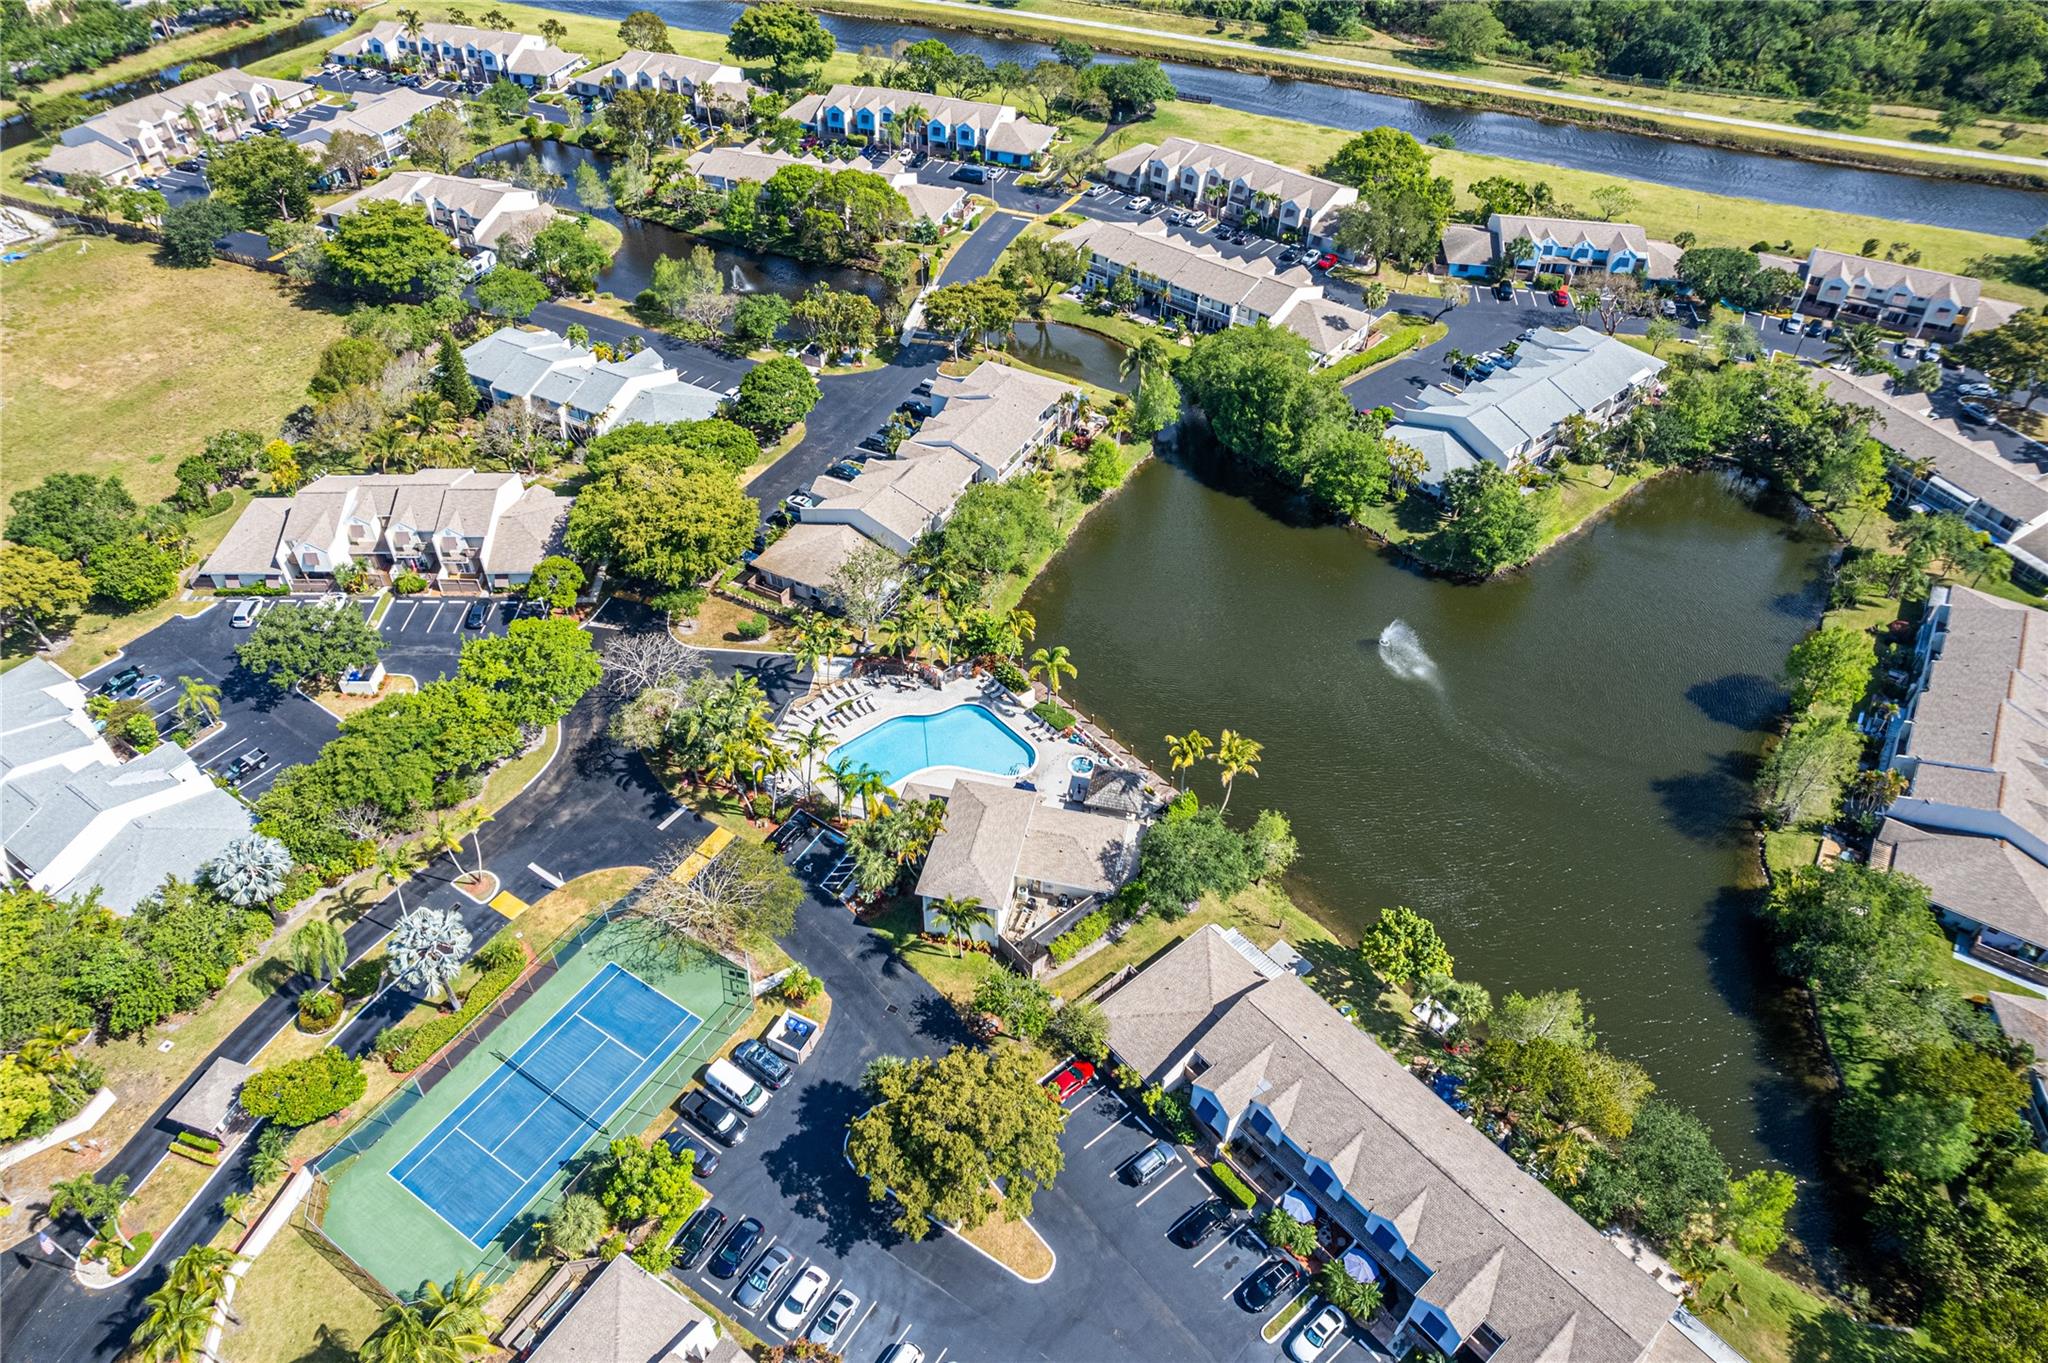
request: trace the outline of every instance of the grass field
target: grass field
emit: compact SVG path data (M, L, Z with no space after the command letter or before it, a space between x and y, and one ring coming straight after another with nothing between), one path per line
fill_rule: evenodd
M242 1324L228 1328L223 1352L245 1363L354 1363L358 1348L377 1326L383 1305L314 1248L310 1231L287 1225L249 1269L232 1303Z
M70 235L0 273L0 369L5 375L5 402L0 404L0 445L8 453L0 472L0 497L59 472L119 473L139 502L160 499L175 487L175 466L222 428L253 429L268 439L282 418L305 401L304 387L324 346L342 333L338 316L303 305L277 277L221 262L199 271L162 266L149 246Z
M281 7L281 12L265 19L200 29L151 46L91 71L75 73L48 82L33 91L30 99L46 101L63 94L81 93L145 77L151 77L169 67L204 58L298 25L308 17L309 11L303 4L292 3ZM0 99L0 117L11 116L22 107L19 98Z

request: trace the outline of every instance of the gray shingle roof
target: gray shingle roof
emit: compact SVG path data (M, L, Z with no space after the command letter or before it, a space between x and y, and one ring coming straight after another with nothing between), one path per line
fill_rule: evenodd
M215 1059L179 1099L166 1117L171 1123L208 1135L217 1135L226 1125L243 1083L254 1070L253 1066L223 1056Z
M1817 371L1828 395L1836 401L1860 406L1873 414L1872 435L1908 459L1929 461L1940 478L2026 526L2048 514L2048 483L2035 475L2031 466L2008 461L1995 445L1969 439L1953 421L1934 416L1926 395L1896 396L1882 391L1888 381L1884 375L1850 376L1828 367Z
M1999 992L1989 994L1989 1004L1994 1017L2007 1036L2030 1046L2035 1054L2031 1068L2037 1074L2048 1080L2048 1000L2036 995Z
M595 1274L527 1356L528 1363L667 1363L673 1356L703 1357L707 1363L723 1363L743 1357L735 1342L723 1337L701 1353L676 1354L716 1336L716 1327L692 1301L622 1255Z
M993 911L1009 904L1038 796L1029 791L978 780L956 781L948 799L944 826L931 847L914 892L930 898L975 899Z
M1872 865L1908 875L1927 886L1934 903L1994 930L2037 944L2048 945L2048 870L2002 839L1917 827L1897 818L1886 818L1874 842Z
M1840 279L1854 286L1859 280L1880 291L1889 290L1902 282L1918 297L1931 299L1951 299L1961 308L1973 307L1979 299L1981 288L1979 281L1972 277L1956 275L1919 266L1855 256L1816 247L1808 257L1806 278L1809 284L1819 280Z

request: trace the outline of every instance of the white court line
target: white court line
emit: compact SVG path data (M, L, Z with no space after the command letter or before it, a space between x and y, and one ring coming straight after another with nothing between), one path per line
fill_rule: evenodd
M1186 1170L1188 1166L1183 1162L1163 1181L1157 1186L1138 1198L1135 1205L1141 1206L1166 1188Z

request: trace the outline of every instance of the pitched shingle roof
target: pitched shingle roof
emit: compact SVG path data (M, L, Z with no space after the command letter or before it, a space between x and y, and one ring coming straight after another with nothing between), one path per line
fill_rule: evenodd
M975 780L961 780L954 783L947 804L944 827L933 842L915 889L918 895L933 898L975 899L993 910L1009 904L1038 796L1019 788Z
M2032 466L2011 460L1995 445L1970 439L1954 421L1934 416L1926 395L1893 395L1882 390L1888 381L1885 375L1851 376L1829 367L1817 371L1827 394L1836 401L1856 405L1872 413L1872 435L1907 459L1928 461L1937 475L1970 497L1977 498L2025 526L2048 515L2048 479L2043 479Z
M1154 161L1162 161L1176 178L1185 170L1216 174L1224 184L1242 181L1251 193L1271 193L1283 201L1301 204L1304 218L1311 221L1332 205L1356 199L1355 188L1245 152L1181 137L1170 137L1158 145L1138 144L1105 163L1105 170L1125 176L1142 170Z
M1650 242L1644 229L1634 224L1507 214L1492 214L1487 225L1503 250L1517 238L1526 237L1537 243L1549 241L1568 250L1584 245L1611 255L1625 251L1637 257L1647 256Z
M1220 303L1244 307L1266 318L1274 318L1306 290L1320 290L1307 270L1297 266L1277 269L1264 256L1243 260L1226 257L1211 247L1166 234L1164 222L1155 219L1135 227L1103 221L1089 221L1061 233L1057 240L1082 246L1109 261L1155 277L1198 296Z
M1951 300L1960 308L1971 308L1978 302L1982 286L1977 279L1911 265L1856 256L1816 247L1808 257L1807 283L1835 278L1853 285L1861 282L1878 291L1888 291L1903 282L1918 298Z
M721 1337L708 1316L680 1292L622 1255L598 1271L527 1355L528 1363L667 1363L684 1358L701 1358L707 1363L724 1363L744 1357L734 1340Z

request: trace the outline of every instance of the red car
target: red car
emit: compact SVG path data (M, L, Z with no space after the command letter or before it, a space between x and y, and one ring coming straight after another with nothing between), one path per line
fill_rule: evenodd
M1095 1074L1095 1067L1087 1061L1076 1061L1069 1064L1051 1079L1048 1086L1053 1096L1059 1101L1064 1101L1092 1081Z
M1570 293L1567 288L1560 287L1553 292L1552 301L1558 307L1569 307L1572 301Z
M1316 268L1327 271L1338 261L1334 253L1325 253L1316 261Z

